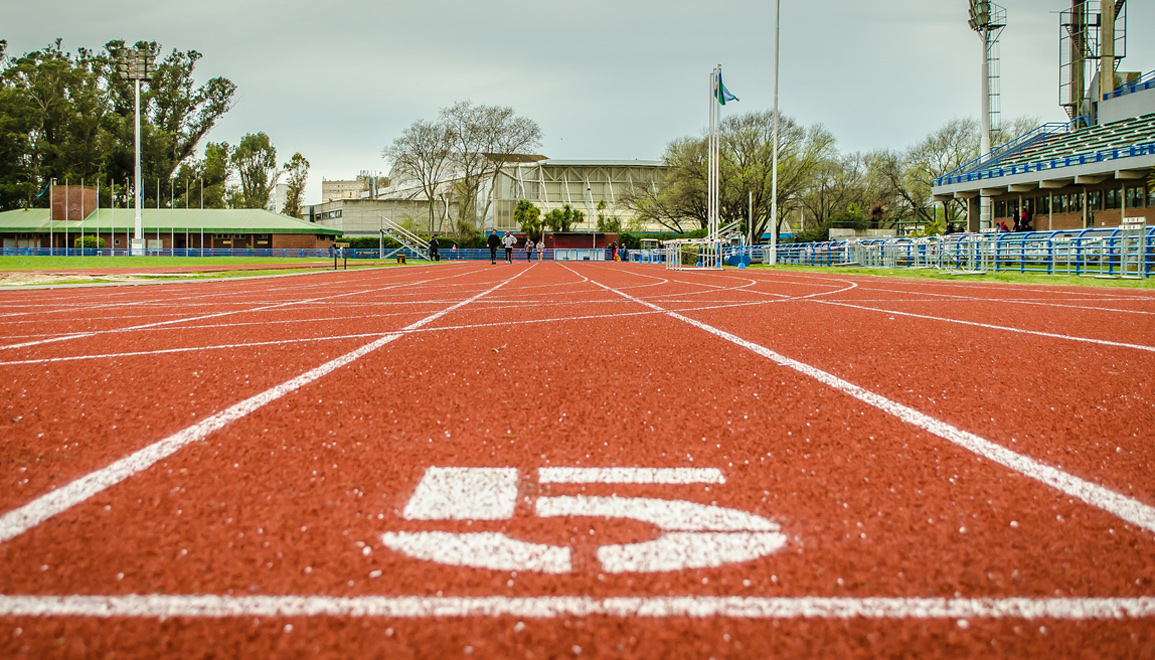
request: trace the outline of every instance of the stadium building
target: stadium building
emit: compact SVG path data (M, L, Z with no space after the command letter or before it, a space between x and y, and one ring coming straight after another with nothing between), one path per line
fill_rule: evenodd
M1005 223L1010 228L1026 209L1034 230L1060 230L1119 226L1124 218L1144 218L1146 224L1155 224L1155 190L1151 185L1155 162L1155 70L1144 75L1116 70L1125 52L1125 1L1094 3L1074 0L1070 9L1060 14L1060 103L1066 110L1070 121L1044 124L997 147L934 182L932 196L944 205L956 200L966 203L968 230L979 231ZM972 0L972 27L989 18L992 3ZM986 203L990 211L990 221L983 217ZM993 94L985 101L993 112ZM1002 23L987 27L1001 29Z
M599 215L609 220L617 217L624 229L638 224L636 216L624 201L630 190L639 186L650 188L658 186L667 169L661 161L641 160L553 160L541 155L503 155L503 164L493 184L493 198L482 224L483 229L519 230L512 215L519 199L528 199L544 214L568 205L584 214L583 222L572 229L578 232L596 232ZM392 172L389 178L392 184L373 193L367 190L355 198L336 198L303 208L302 218L343 232L348 236L376 236L389 221L403 223L411 230L421 234L444 233L450 230L452 219L458 217L459 204L454 191L459 176L453 174L438 184L431 222L427 192L416 182ZM479 191L477 209L481 213L490 194L490 183ZM662 226L636 226L643 231L663 231Z

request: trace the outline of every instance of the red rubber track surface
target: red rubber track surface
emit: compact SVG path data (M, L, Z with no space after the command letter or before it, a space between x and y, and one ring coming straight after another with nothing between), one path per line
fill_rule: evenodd
M4 293L3 312L37 317L27 326L0 314L3 424L0 515L245 399L462 301L490 292L277 399L1 544L0 609L8 596L165 595L482 598L629 597L1081 599L1155 597L1154 533L987 459L639 300L740 337L1150 506L1155 504L1155 375L1155 297L1145 292L962 284L773 272L673 273L645 266L551 263L507 266L469 264L230 283L86 291L83 301L57 292ZM1118 619L857 617L525 616L158 616L0 615L0 655L7 657L344 657L359 656L610 657L1149 656L1155 652L1155 617L1149 614ZM597 547L657 538L658 528L626 519L535 518L528 497L575 494L675 498L739 509L775 521L789 540L781 551L755 561L671 572L614 574L599 570ZM520 539L574 548L574 570L564 576L446 566L407 557L382 545L381 533L432 528L401 513L430 466L515 467L521 474L519 503L511 520L438 521L436 529L457 532L501 531ZM535 472L548 467L714 467L726 474L724 485L537 484ZM100 334L20 347L80 328ZM228 311L228 315L139 329L135 326ZM291 341L236 349L209 346ZM130 350L148 355L87 358ZM73 357L86 359L16 364L20 361Z

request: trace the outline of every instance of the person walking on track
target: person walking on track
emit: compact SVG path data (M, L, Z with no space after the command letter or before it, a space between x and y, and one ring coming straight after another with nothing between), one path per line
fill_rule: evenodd
M501 240L498 236L496 230L493 230L487 240L487 246L489 247L491 256L491 264L496 264L497 254L497 249L501 244Z
M538 257L540 261L544 261L545 257L545 253L544 236L538 240L536 247L538 253Z
M527 236L524 248L528 262L533 262L534 247L534 243L531 238Z
M516 238L508 231L506 231L502 242L505 248L505 260L507 264L512 264L513 262L512 256L513 248L516 244Z
M435 236L430 238L428 245L429 252L431 261L440 261L439 248L439 242Z

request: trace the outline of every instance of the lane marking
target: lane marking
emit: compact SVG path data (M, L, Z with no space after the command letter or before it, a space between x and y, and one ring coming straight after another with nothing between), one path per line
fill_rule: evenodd
M329 295L308 299L267 305L249 309L230 310L209 314L136 325L124 328L64 334L52 338L6 345L0 345L0 350L21 348L101 335L114 334L175 324L238 314L264 311L328 300L336 298L373 293L429 282L455 278L476 271L469 271L441 278L436 278L410 283L399 283L387 286Z
M319 337L278 340L271 341L175 348L133 352L40 358L22 360L0 361L0 367L7 366L51 363L73 361L130 357L214 350L243 348L261 346L272 346L321 341L374 337L380 337L387 334L394 334L387 332L374 332L343 335L335 335Z
M572 571L572 557L570 548L529 542L513 538L501 533L487 532L456 533L452 532L428 531L424 532L385 532L381 537L383 544L393 550L415 558L447 565L503 571L531 571L549 574L564 574Z
M536 511L540 517L593 517L633 519L656 526L665 532L661 537L644 542L605 545L598 548L596 554L603 570L615 574L631 572L640 573L664 572L722 567L727 564L749 562L772 554L785 546L787 539L777 524L761 516L741 510L689 501L631 497L617 497L562 496L537 498Z
M136 474L141 472L186 446L203 439L212 433L358 359L406 335L406 332L394 332L214 414L197 423L148 446L0 516L0 543L5 542ZM432 322L504 286L529 270L520 270L510 278L482 292L407 326L402 330L412 330Z
M780 354L770 349L694 319L634 297L597 282L592 283L652 309L661 310L670 316L762 356L781 366L791 369L923 430L1035 480L1150 532L1155 532L1155 508L1139 501L1036 460L871 391L856 385L818 368Z
M72 595L62 596L14 595L0 596L0 616L40 618L53 617L129 618L165 620L170 618L221 619L242 617L291 618L329 617L431 619L514 616L536 619L595 616L654 618L809 619L818 620L876 619L885 620L931 620L990 619L994 620L1123 621L1155 617L1155 597L1117 598L1007 598L779 597L676 596L591 598L578 596L502 597L363 596L359 597L308 596L130 595Z
M615 574L630 572L663 572L720 567L726 564L748 562L777 552L788 542L777 523L756 514L732 508L678 499L662 499L612 496L606 497L568 496L537 497L533 507L536 517L630 519L653 525L664 532L660 537L637 543L603 545L595 551L603 571ZM455 532L434 530L385 532L380 539L386 547L410 557L456 567L527 571L561 574L572 571L572 551L567 547L525 542L501 532ZM515 467L428 467L403 510L405 520L439 521L444 520L488 521L513 519L518 500L519 471ZM619 479L608 483L663 483L670 486L691 483L725 483L718 469L678 470L607 468L605 474ZM588 479L571 483L587 483L599 476L596 469L585 469L577 473L563 472L556 476ZM654 477L668 477L667 481L654 481Z
M989 329L1058 339L1121 348L1128 348L1155 353L1155 346L1127 343L1025 329L943 317L869 307L855 304L825 300L811 300L816 303L846 307L884 314L889 314L964 325Z
M428 467L403 511L403 517L408 520L504 520L512 517L516 506L519 475L517 468L441 467Z
M538 469L538 483L565 483L588 484L598 483L617 484L694 484L698 483L725 484L726 481L720 469L714 468L650 468L628 467L590 468L566 467L547 467Z

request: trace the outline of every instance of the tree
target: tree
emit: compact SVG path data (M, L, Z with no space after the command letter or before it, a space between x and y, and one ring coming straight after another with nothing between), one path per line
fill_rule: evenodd
M515 115L512 107L476 105L469 101L462 101L440 111L441 121L446 130L451 151L451 161L458 178L459 220L464 224L475 224L479 216L477 206L482 186L489 184L480 218L486 218L493 196L493 190L499 171L512 155L538 148L541 138L540 127L532 120Z
M194 156L201 141L232 107L237 86L227 79L217 76L198 86L194 80L194 70L202 54L195 50L181 51L174 49L157 64L151 80L142 85L141 103L142 123L142 165L145 179L170 178L182 163ZM115 74L116 55L126 45L117 39L106 44L105 53L99 57L112 105L108 130L115 138L112 151L118 162L131 158L134 114L134 83ZM157 48L156 42L138 42L137 46Z
M546 214L543 221L544 226L555 232L568 232L572 227L581 223L584 219L584 212L574 209L571 205L567 204L561 209L555 209Z
M619 233L622 229L622 223L620 217L616 215L612 216L607 216L605 212L607 205L604 199L599 201L597 208L597 231L607 233Z
M231 147L227 142L211 143L206 144L204 157L190 163L182 164L177 174L178 180L192 182L187 191L191 199L185 200L182 196L178 201L178 206L185 206L186 200L189 207L198 208L203 200L204 208L220 209L226 208L230 199L240 195L229 186L235 172L231 160Z
M747 218L751 194L753 198L754 233L761 236L769 226L778 228L791 210L799 204L798 198L809 185L819 167L835 155L833 136L821 126L803 127L786 117L781 117L779 131L778 217L771 223L773 140L773 114L768 112L735 115L724 119L721 125L719 213L723 224ZM669 144L663 158L668 168L666 177L659 185L649 189L636 187L628 192L625 201L638 215L678 232L684 231L684 222L696 222L702 229L707 226L708 210L706 204L708 160L707 137L681 138Z
M270 199L280 174L277 168L276 150L267 134L259 132L255 134L245 134L232 154L231 161L240 180L240 187L234 195L230 205L236 208L269 208Z
M294 154L290 160L283 165L284 169L287 174L287 184L288 188L284 208L279 211L283 214L295 218L300 215L310 164L299 152Z
M524 199L520 199L517 203L513 215L514 221L527 236L535 240L539 238L541 234L543 226L540 210L528 200Z
M444 213L440 224L436 222L435 207L440 189L444 187L446 175L449 169L451 152L448 129L445 124L419 120L411 125L387 147L383 151L382 157L393 162L392 175L396 177L408 177L418 182L428 201L429 226L432 233L439 234L443 229Z
M48 196L36 197L52 179L91 182L97 179L122 183L134 175L134 84L116 73L117 54L125 45L123 41L110 41L101 52L80 48L75 55L64 51L59 38L53 45L9 60L0 74L0 209L29 205L48 205ZM145 181L167 179L193 159L201 141L231 107L236 85L224 78L214 78L201 85L194 84L193 74L200 52L174 50L157 64L152 81L142 85L141 147L142 175ZM146 203L155 202L155 186L144 185ZM139 42L146 47L156 46L150 42Z

